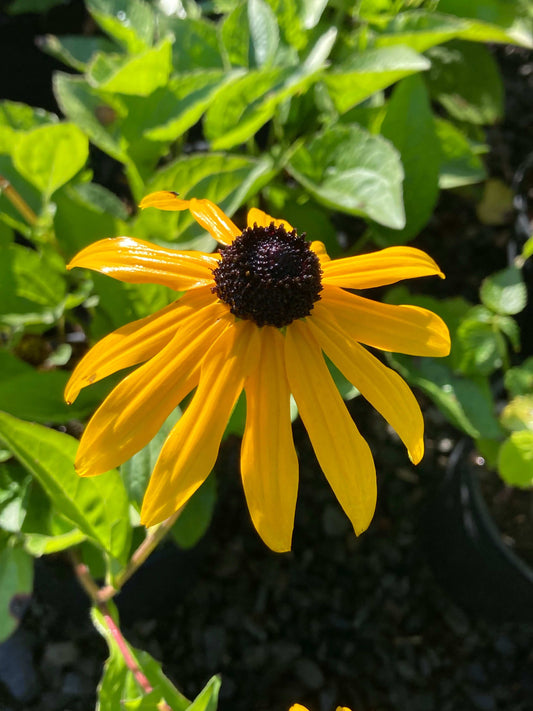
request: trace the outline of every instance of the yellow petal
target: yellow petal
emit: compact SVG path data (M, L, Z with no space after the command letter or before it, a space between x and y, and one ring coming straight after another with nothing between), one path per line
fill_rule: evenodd
M372 521L376 502L376 480L374 463L369 447L358 431L344 404L324 361L319 344L312 335L306 322L299 319L288 326L286 336L286 365L290 387L297 403L300 415L308 433L319 463L342 507L352 523L356 534L362 533Z
M261 329L261 348L258 366L249 376L245 385L247 415L241 453L241 472L246 499L253 523L264 542L275 552L290 551L298 487L298 461L293 442L290 415L290 392L285 371L284 356L284 338L276 328L266 326Z
M437 275L444 279L444 275L432 258L421 250L412 247L400 246L395 246L372 253L329 261L323 268L323 283L349 288L360 289L377 287L392 284L404 279L433 275Z
M75 462L78 473L83 476L99 474L124 462L143 447L154 437L169 414L197 384L202 360L211 343L234 320L221 304L214 303L184 320L173 339L162 351L121 381L107 397L91 419L82 437Z
M142 199L139 205L140 208L144 209L148 207L154 207L158 209L169 211L181 211L189 208L189 201L179 198L177 193L170 191L157 191L146 196Z
M316 302L312 315L322 316L326 321L330 313L349 338L382 350L422 356L447 356L450 350L450 338L448 328L441 318L429 310L409 305L389 305L355 295L334 286L324 285L320 301Z
M326 319L323 314L314 314L308 321L309 326L326 354L346 377L389 423L396 431L406 446L412 461L416 464L421 460L424 452L424 443L423 439L424 423L420 408L412 392L400 375L383 364L359 344L347 338L331 318Z
M228 328L209 350L203 362L198 388L191 402L165 442L146 491L141 512L141 522L149 527L170 516L182 506L206 479L215 464L222 436L229 417L243 387L248 371L256 366L259 342L259 329L250 321L240 321Z
M81 389L119 370L138 364L151 358L170 342L182 320L195 311L206 306L216 300L208 286L188 292L180 299L154 314L127 324L113 332L101 340L83 357L74 370L65 388L65 400L70 404L76 399Z
M276 227L283 226L287 232L291 232L294 229L288 221L280 219L275 219L263 211L257 208L251 208L247 216L247 223L248 227L253 227L255 223L259 227L268 227L272 222Z
M325 246L323 242L319 241L313 241L310 246L311 250L318 256L322 266L326 262L332 261L328 254Z
M177 291L183 291L213 283L212 271L218 266L219 256L195 251L177 251L163 248L142 240L126 237L120 237L101 240L86 247L73 258L67 268L82 267L91 269L128 283L152 283L167 286Z
M294 703L290 708L289 711L308 711L308 709L304 706L298 703Z
M192 198L190 202L189 208L197 223L210 233L213 238L223 245L228 245L232 242L234 238L240 235L241 231L232 221L217 205L206 199L196 199Z

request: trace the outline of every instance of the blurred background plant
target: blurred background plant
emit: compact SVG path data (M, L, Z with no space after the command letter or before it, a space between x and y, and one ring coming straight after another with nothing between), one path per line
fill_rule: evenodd
M475 440L480 452L510 486L530 487L533 481L533 358L522 359L528 292L524 277L533 248L528 199L532 174L527 160L510 186L486 174L486 127L502 120L505 95L499 68L487 43L533 47L533 14L528 0L360 0L356 2L309 0L223 0L201 3L185 0L87 0L83 34L42 36L39 47L66 65L53 77L53 90L61 115L22 102L0 101L0 444L1 635L6 638L17 624L9 610L15 595L31 591L33 557L73 548L94 577L115 585L146 533L138 524L138 506L164 436L181 413L174 413L159 436L122 468L97 479L79 480L72 465L80 428L116 380L88 388L71 407L61 397L70 370L88 346L113 329L171 303L176 295L163 286L124 284L93 274L65 271L65 263L83 246L101 238L124 234L183 249L213 250L215 243L185 213L136 210L143 194L163 189L212 200L239 223L241 207L257 205L324 242L332 256L412 242L431 219L441 191L454 191L477 203L480 221L497 225L515 211L516 224L506 269L484 275L478 299L410 293L402 285L386 292L389 302L422 304L443 316L452 331L453 351L446 360L390 356L404 378L428 395L454 426ZM216 496L211 476L171 529L179 546L192 547L208 527ZM126 689L133 700L132 673L106 630L111 652L100 691L102 711L118 700L108 689ZM156 663L144 653L137 660L150 682L151 700L164 698L171 708L185 708L189 702L172 690ZM48 12L62 0L13 0L8 13ZM227 432L240 434L244 409L240 402ZM358 394L335 374L347 398ZM206 693L214 704L218 687L214 680ZM438 259L446 244L427 249Z

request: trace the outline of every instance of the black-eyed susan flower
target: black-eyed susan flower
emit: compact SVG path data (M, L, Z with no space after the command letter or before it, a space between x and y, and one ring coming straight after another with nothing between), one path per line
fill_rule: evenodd
M365 346L415 355L444 356L450 351L449 332L440 318L430 311L410 305L386 305L347 291L392 284L402 279L442 273L433 260L422 251L409 247L392 247L366 255L330 260L321 242L309 242L288 224L254 208L248 212L247 227L242 231L210 200L184 200L167 191L149 194L140 205L168 210L187 210L220 243L219 253L176 251L128 237L101 240L79 252L68 267L86 267L125 282L161 284L186 294L159 312L120 328L95 345L77 366L66 388L65 398L72 403L80 389L120 369L143 363L116 386L92 417L81 440L75 466L81 476L97 475L124 462L152 439L172 410L196 388L192 400L164 443L142 502L141 522L150 527L170 516L189 499L213 469L226 423L241 392L245 391L247 412L241 452L241 479L253 523L266 544L276 551L290 550L298 485L298 462L291 431L290 396L292 392L320 465L357 535L368 528L376 504L376 477L372 454L349 414L329 372L323 354L327 355L345 376L386 419L404 442L415 464L423 457L423 419L418 403L404 380L367 350Z

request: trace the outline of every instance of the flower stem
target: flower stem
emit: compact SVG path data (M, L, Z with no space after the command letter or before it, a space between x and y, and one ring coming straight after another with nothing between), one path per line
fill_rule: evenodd
M0 192L4 193L6 197L11 203L26 220L30 226L34 226L37 222L38 219L36 214L13 186L8 179L1 175L0 176Z

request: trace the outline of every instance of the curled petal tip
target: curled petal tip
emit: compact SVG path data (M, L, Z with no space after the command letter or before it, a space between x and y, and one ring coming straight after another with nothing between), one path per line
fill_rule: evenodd
M172 191L158 191L149 194L143 198L139 204L140 209L144 209L148 207L154 207L159 209L172 211L174 210L178 211L186 209L189 207L189 201L179 198L177 193Z

